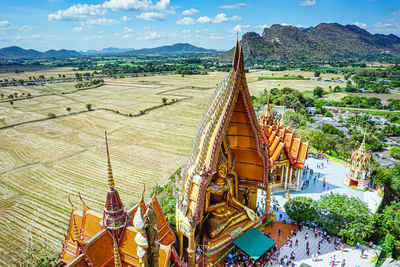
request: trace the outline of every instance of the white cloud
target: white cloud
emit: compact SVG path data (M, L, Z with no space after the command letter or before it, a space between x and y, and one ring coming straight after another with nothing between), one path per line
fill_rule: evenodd
M359 22L354 22L353 24L361 28L367 28L367 25L365 23Z
M180 14L187 16L194 15L194 14L199 12L200 11L194 8L190 8L190 9L185 10Z
M235 4L227 5L219 6L219 8L226 9L233 9L241 7L247 5L244 3L239 3Z
M263 25L257 25L253 26L249 25L242 25L238 24L229 31L233 33L243 32L256 31L262 30L267 27L269 26L265 24Z
M122 16L124 17L121 17L120 21L127 22L127 21L131 21L131 18L126 16Z
M231 20L235 21L236 20L241 20L241 17L237 16L234 16L230 18L224 13L220 13L213 18L211 18L207 16L203 16L198 18L197 21L199 23L205 24L206 23L220 23L225 22Z
M144 10L148 10L152 9L153 5L151 1L147 0L111 0L109 1L105 1L102 6L105 8L109 8L113 10L114 11L122 10L129 11Z
M185 17L181 19L176 22L178 24L187 25L191 25L195 24L195 22L193 18L189 17Z
M151 25L148 25L143 27L145 31L146 30L150 30L151 29Z
M400 10L395 10L397 11L393 11L391 14L391 15L396 16L396 15L400 15Z
M113 9L111 10L116 11L121 11L119 10L128 11L152 11L156 10L163 11L169 13L175 13L174 9L170 5L170 0L160 0L154 4L151 0L108 0L110 1L105 1L102 6L105 8Z
M102 25L109 26L114 25L120 23L119 21L113 19L101 18L95 18L97 19L90 18L92 19L87 19L86 24L91 25Z
M150 40L164 38L168 35L164 32L160 32L150 31L152 32L148 32L143 35L138 37L137 40Z
M229 20L229 19L225 13L219 13L221 14L216 15L214 19L213 18L213 23L221 23Z
M316 0L306 0L302 2L301 1L300 6L311 6L316 4Z
M243 19L239 16L235 16L237 15L231 17L232 22L233 21L240 21Z
M199 17L197 20L197 22L204 24L205 23L210 23L212 21L211 18L210 18L206 16L201 16L203 17Z
M0 30L5 30L10 28L11 26L11 25L8 20L2 20L4 21L0 21Z
M30 31L36 28L37 28L37 26L25 25L21 26L17 26L17 29L20 31Z
M80 25L80 26L75 27L74 26L73 31L78 32L87 31L93 27L89 24L81 22Z
M133 35L131 34L126 34L121 37L125 39L133 38Z
M48 16L48 20L51 21L67 21L76 20L81 18L85 18L91 16L95 16L104 15L107 11L100 6L102 5L100 5L77 4L72 6L65 10L58 10L57 12L49 14Z
M230 32L235 33L240 32L244 32L249 31L249 30L251 26L249 25L241 25L239 24L237 25L230 30Z
M133 32L134 30L133 29L128 27L124 27L124 32Z
M147 20L163 20L165 16L164 15L163 13L157 12L144 12L137 16L137 18Z

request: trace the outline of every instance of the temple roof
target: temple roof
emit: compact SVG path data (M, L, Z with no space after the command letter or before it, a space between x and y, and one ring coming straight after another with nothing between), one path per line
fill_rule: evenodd
M60 261L71 266L139 266L139 259L135 237L139 233L133 226L133 220L138 210L142 211L141 217L143 217L150 204L154 209L157 215L157 228L159 232L157 241L160 243L159 254L159 260L160 266L167 266L172 247L175 240L175 235L164 215L162 208L156 194L154 194L151 200L146 204L143 199L143 193L141 199L138 204L128 211L124 207L115 187L114 179L112 175L108 146L107 147L108 173L109 189L103 215L91 210L84 202L81 196L79 195L83 204L83 211L79 212L70 201L72 207L68 229L60 256Z
M223 142L228 143L239 179L244 179L255 183L260 182L266 183L268 178L266 169L268 165L266 157L262 149L261 133L249 94L244 70L243 49L237 44L232 69L225 78L217 86L207 104L193 144L193 148L185 167L182 171L182 181L178 205L184 216L197 220L201 219L203 208L205 189L211 181L212 173L216 170L219 152Z
M269 159L271 166L275 165L276 161L280 160L283 152L285 156L285 159L289 160L290 166L297 168L303 168L305 160L308 155L309 142L302 142L302 138L296 138L296 131L291 131L289 127L285 127L282 122L274 121L271 125L263 124L265 120L262 115L261 122L263 141L269 155Z

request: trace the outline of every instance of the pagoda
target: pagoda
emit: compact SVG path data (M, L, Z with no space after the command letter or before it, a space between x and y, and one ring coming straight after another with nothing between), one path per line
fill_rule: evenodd
M369 179L369 175L368 166L370 161L371 155L367 151L365 147L365 138L366 134L364 133L363 140L360 147L352 153L351 164L347 169L345 177L343 183L348 186L355 189L363 190L367 190L368 186Z
M278 121L270 110L269 94L265 113L261 115L259 121L262 133L262 140L265 150L268 155L270 167L274 175L272 182L272 188L277 190L300 189L304 163L308 156L309 142L303 142L301 137L298 138L295 131L286 126L282 117L280 121Z
M63 243L60 255L60 261L56 266L147 266L151 267L158 266L170 266L173 262L177 266L185 266L178 256L174 247L175 235L164 215L160 204L155 193L150 202L146 204L142 196L138 204L129 210L126 209L116 189L111 166L109 148L106 134L106 144L108 168L108 189L104 210L102 215L90 209L85 203L79 193L79 196L83 204L83 211L78 211L70 200L72 207L68 230Z
M268 156L263 149L261 131L250 97L244 69L243 47L239 48L237 41L232 68L226 77L217 86L206 107L194 141L193 148L188 160L182 171L177 195L176 218L176 224L179 241L179 255L185 258L190 266L201 264L207 265L215 262L231 247L234 240L251 228L259 225L262 221L255 213L258 189L267 192L266 205L270 204L270 177ZM196 258L196 252L201 247L203 256ZM270 212L270 207L266 206L266 210Z

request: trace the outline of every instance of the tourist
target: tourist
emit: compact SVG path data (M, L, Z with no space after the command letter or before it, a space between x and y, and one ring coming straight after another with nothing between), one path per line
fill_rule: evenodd
M346 265L345 260L346 259L343 259L341 265L343 267Z
M306 233L305 235L305 239L306 241L308 237L308 233Z
M310 248L309 247L309 242L307 241L306 245L306 249Z
M298 239L296 239L295 244L295 246L299 247L298 246Z
M278 237L280 237L281 231L282 230L278 229Z
M306 252L307 256L310 256L310 249L308 248L307 247Z
M334 245L337 245L336 238L335 236L334 241Z

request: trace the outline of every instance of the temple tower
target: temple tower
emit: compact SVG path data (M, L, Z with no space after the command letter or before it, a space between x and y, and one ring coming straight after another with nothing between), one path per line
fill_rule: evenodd
M368 188L369 176L368 166L370 161L370 153L368 153L365 147L365 139L366 135L365 132L361 146L357 150L352 153L352 159L351 163L346 172L344 180L344 184L352 188L361 190L365 190Z

